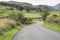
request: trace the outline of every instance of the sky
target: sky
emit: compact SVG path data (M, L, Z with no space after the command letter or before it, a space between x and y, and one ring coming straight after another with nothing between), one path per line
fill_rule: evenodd
M60 0L10 0L13 1L23 2L27 2L30 3L34 5L46 5L53 6L60 3ZM0 0L1 1L11 1L9 0Z

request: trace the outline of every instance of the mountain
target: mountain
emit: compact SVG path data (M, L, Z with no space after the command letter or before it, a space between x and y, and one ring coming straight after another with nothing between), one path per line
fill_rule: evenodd
M44 6L48 8L49 10L54 11L60 11L60 3L54 6L42 5L38 6L41 8L43 7L40 6Z
M0 5L4 6L8 6L18 8L16 9L23 10L32 11L36 11L40 12L41 10L42 9L47 8L52 11L57 10L59 10L60 12L60 4L58 4L55 6L42 5L33 5L29 3L23 2L10 1L6 2L0 2Z
M56 5L53 7L58 11L60 11L60 3Z
M56 9L52 6L46 6L50 9L48 10L54 11Z
M43 7L47 7L44 5L33 5L29 3L23 2L17 2L13 1L9 1L7 2L0 2L0 5L3 6L7 6L16 8L20 10L24 10L31 11L36 11L40 12L42 7L44 9Z
M48 8L48 9L52 11L56 9L52 6L44 5L38 5L38 7L43 8L43 6Z

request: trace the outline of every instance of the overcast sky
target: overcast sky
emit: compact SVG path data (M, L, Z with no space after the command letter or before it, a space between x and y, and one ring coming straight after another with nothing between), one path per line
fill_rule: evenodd
M14 1L25 2L32 3L30 4L37 5L46 5L53 6L59 3L60 3L60 0L12 0ZM0 0L1 1L10 1L8 0Z

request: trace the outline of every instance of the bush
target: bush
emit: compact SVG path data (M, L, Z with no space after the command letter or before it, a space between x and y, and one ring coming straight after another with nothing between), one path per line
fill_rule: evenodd
M32 20L29 18L24 18L22 21L22 23L26 24L30 24Z
M25 24L29 24L29 21L31 21L31 19L26 18L21 14L23 13L17 13L15 14L14 12L13 14L9 14L9 17L7 18L10 18L14 20L16 20L18 26L19 25L22 23Z
M10 18L16 20L18 22L22 22L20 21L24 19L24 18L22 14L20 13L15 13L17 14L13 13L11 14L9 14L8 18Z
M6 10L14 10L14 8L10 7L11 8L6 8Z
M11 29L16 27L16 21L11 19L0 19L0 33L1 33L5 31L7 31Z
M43 21L45 21L47 17L50 13L50 10L45 6L41 6L44 8L41 8L42 14L41 12L41 17Z
M49 15L46 19L47 22L51 23L60 24L60 15L56 14L53 14Z

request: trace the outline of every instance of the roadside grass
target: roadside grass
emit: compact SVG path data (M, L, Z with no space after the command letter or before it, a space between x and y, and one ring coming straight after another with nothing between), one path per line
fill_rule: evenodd
M14 36L24 25L20 25L22 26L16 26L18 27L14 28L11 30L7 32L3 32L2 36L1 34L0 36L0 40L12 40Z
M60 32L60 25L54 24L50 23L52 24L46 23L44 23L43 26L44 27L52 30L58 32Z

